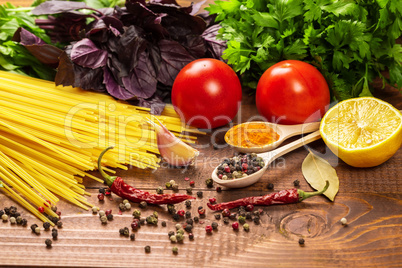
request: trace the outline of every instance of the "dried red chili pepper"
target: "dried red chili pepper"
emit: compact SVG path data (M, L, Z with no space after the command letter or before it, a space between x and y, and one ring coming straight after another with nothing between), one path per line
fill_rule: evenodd
M108 150L114 148L111 146L102 151L98 159L98 168L106 183L110 188L112 192L121 197L130 201L138 203L144 201L149 204L174 204L179 203L188 199L195 199L195 197L183 194L154 194L141 190L135 188L125 183L121 177L111 176L105 173L102 168L101 164L101 160L103 156Z
M253 205L267 205L284 204L288 204L300 202L310 197L322 194L327 190L330 182L326 181L326 185L321 191L311 192L305 192L301 190L297 189L293 189L283 190L279 192L267 194L268 195L260 196L248 197L228 202L216 204L212 204L208 203L207 204L210 209L215 211L219 210L230 209L242 206Z

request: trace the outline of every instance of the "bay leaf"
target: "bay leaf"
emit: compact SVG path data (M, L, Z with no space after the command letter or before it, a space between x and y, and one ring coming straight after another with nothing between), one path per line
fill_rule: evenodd
M324 159L316 155L311 151L308 155L304 160L302 164L302 172L305 178L310 185L310 186L319 191L323 189L326 183L326 180L328 180L330 184L327 190L323 194L328 197L333 202L339 189L339 180L335 169Z

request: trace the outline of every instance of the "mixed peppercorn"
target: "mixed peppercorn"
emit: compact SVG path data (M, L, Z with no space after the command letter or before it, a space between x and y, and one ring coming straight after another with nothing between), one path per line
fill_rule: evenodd
M254 153L249 154L238 154L231 158L224 159L222 163L218 166L217 171L217 175L219 179L223 180L238 179L252 174L258 171L264 167L264 162L263 158L259 157Z

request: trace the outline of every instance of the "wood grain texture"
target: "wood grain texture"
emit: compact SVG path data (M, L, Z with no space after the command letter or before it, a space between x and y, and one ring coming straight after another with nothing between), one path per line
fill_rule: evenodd
M113 209L114 220L103 226L98 216L62 200L57 205L62 214L63 227L59 229L59 236L50 249L45 247L45 239L51 238L50 232L42 230L40 235L33 234L29 227L33 222L41 226L41 222L0 192L0 209L14 204L28 220L28 227L23 227L0 221L0 266L5 267L213 267L360 267L402 267L402 150L398 151L389 161L375 168L357 169L348 166L331 153L322 141L316 141L308 146L330 162L336 169L340 182L340 190L333 203L321 195L297 204L263 207L261 222L257 225L250 221L250 231L234 230L222 220L216 220L213 212L207 209L207 216L194 226L194 240L189 240L187 235L182 243L172 244L167 235L169 231L175 230L175 223L165 206L150 206L142 211L142 216L150 215L155 210L159 215L158 226L143 225L137 232L135 242L120 235L118 230L131 224L133 210L139 207L134 203L131 210L118 214L118 208L121 198L113 196L100 203L96 197L101 184L88 178L84 178L84 184L92 195L87 199L103 209ZM224 189L219 193L206 187L205 182L216 165L225 157L233 155L234 151L224 143L223 136L230 124L199 137L198 145L201 153L194 167L186 169L161 168L155 171L130 168L126 171L118 170L118 175L124 177L128 183L138 188L154 192L157 187L172 179L179 183L181 194L188 186L187 176L196 182L193 192L202 191L204 196L193 201L191 209L186 209L183 204L177 205L177 209L190 210L194 217L197 213L198 206L206 206L209 197L213 197L222 202L253 195L260 195L293 187L293 180L300 179L300 189L308 191L312 190L302 176L301 165L308 152L306 147L300 148L276 160L257 184L241 189ZM241 123L256 115L257 111L252 97L245 93L242 108L232 124ZM375 91L377 96L402 109L402 94L392 87ZM218 230L208 236L205 231L205 226L213 221L219 222ZM345 216L349 223L343 226L339 221ZM143 250L146 245L151 246L151 253L147 254ZM28 5L26 1L10 1L14 4ZM173 245L180 249L177 255L172 254ZM299 237L305 239L304 247L298 244ZM269 182L274 184L274 190L266 189ZM161 221L167 221L167 227L161 227ZM382 85L376 80L376 89ZM185 223L183 218L178 223Z

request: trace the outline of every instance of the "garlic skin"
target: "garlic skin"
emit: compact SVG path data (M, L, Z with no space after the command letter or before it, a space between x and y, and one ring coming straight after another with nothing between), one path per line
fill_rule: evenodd
M173 166L183 166L194 165L196 157L199 155L199 151L193 148L179 139L175 136L158 120L159 124L157 124L151 121L148 121L155 129L157 140L158 149L161 156L167 163Z

